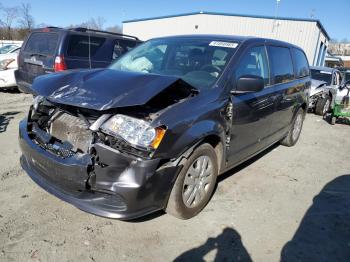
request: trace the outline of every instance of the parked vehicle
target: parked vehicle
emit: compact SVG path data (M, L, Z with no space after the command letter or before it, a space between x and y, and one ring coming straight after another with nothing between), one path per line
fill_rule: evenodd
M0 58L1 60L1 56L7 54L14 53L18 53L21 47L22 46L20 46L16 44L9 44L7 45L1 46L0 49Z
M298 141L307 109L311 82L308 63L305 54L300 48L284 42L258 38L209 35L194 35L159 38L147 41L127 53L106 69L74 71L37 77L32 86L37 95L28 117L21 122L19 139L22 152L21 165L31 178L47 191L87 212L111 218L132 219L161 209L182 219L188 219L199 213L208 202L213 192L218 175L245 161L278 141L287 146L293 146Z
M137 37L115 33L108 32L83 28L66 29L51 27L33 30L24 42L23 47L19 55L18 62L19 67L15 74L18 86L21 91L27 93L32 93L31 85L35 77L48 73L57 72L69 69L88 68L103 68L108 66L114 60L124 53L137 45L140 41Z
M343 85L341 89L338 92L337 96L335 100L335 104L330 116L331 123L333 126L336 122L338 118L345 118L349 119L350 117L350 89L350 80L347 80Z
M338 67L340 68L336 68L343 74L343 81L346 82L350 81L350 68L348 67Z
M312 80L310 95L310 99L309 108L314 111L318 115L324 115L332 109L334 105L337 92L341 86L343 80L341 72L338 69L325 67L310 67Z
M0 55L0 89L15 89L17 88L14 73L17 68L18 68L17 59L18 54L16 53L10 53L6 54Z

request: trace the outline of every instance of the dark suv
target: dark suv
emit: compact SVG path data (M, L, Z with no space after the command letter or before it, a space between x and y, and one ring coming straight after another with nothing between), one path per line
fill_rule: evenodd
M309 66L304 53L300 48L283 42L265 39L210 35L195 35L159 38L147 41L125 54L106 69L84 70L43 76L36 79L32 87L37 95L27 118L20 123L21 165L31 178L47 191L85 211L111 218L130 219L163 209L179 218L186 219L194 216L202 210L209 200L214 189L217 176L257 154L277 142L287 146L293 146L299 137L308 103L310 85Z
M35 77L45 74L69 69L90 68L103 68L108 66L114 60L141 42L137 37L115 33L108 32L83 28L66 29L51 27L32 30L24 42L18 58L18 69L15 73L16 81L19 88L22 92L31 93L31 85Z

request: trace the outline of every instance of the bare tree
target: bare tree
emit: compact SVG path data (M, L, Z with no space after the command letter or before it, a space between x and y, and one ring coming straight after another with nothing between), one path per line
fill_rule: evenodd
M113 25L115 26L108 27L107 26L106 31L117 33L122 33L122 28L118 25Z
M98 17L96 18L90 18L88 21L84 22L78 26L89 28L91 29L102 30L106 20L102 17Z
M30 12L31 10L31 5L28 3L22 3L20 7L19 8L19 17L20 17L18 21L21 26L25 29L30 30L34 27L34 19Z
M18 14L18 8L16 7L8 7L0 6L1 7L0 14L1 14L0 17L2 17L1 24L6 30L6 38L10 40L14 39L13 38L13 25L17 18Z

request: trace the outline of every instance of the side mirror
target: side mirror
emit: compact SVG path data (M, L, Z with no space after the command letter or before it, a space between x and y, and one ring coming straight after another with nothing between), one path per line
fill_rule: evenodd
M264 79L261 77L253 75L243 75L245 76L241 76L237 81L236 86L236 88L230 92L233 94L237 94L248 93L258 92L263 90L264 88Z

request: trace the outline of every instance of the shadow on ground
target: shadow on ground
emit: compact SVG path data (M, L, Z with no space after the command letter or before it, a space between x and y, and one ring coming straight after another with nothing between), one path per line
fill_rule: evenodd
M0 133L5 132L9 123L11 122L9 121L15 117L13 116L17 114L21 112L17 111L10 111L12 112L3 113L5 114L0 114Z
M275 143L275 144L266 149L260 153L251 158L239 165L227 171L223 174L219 176L217 180L218 182L219 183L231 176L237 173L245 168L249 166L263 157L275 149L280 146L280 143Z
M343 175L328 183L317 196L313 198L313 203L304 216L298 229L293 237L283 248L281 254L281 261L285 262L304 261L312 262L313 261L350 261L350 175Z
M8 89L1 89L0 92L5 93L15 94L22 93L16 88L10 88Z
M248 262L252 261L249 254L243 245L240 234L236 230L226 227L220 235L215 238L208 238L206 242L202 245L189 250L185 252L179 256L174 260L175 262L188 261L205 261L204 257L210 252L214 250L216 251L215 259L212 261L237 261Z

